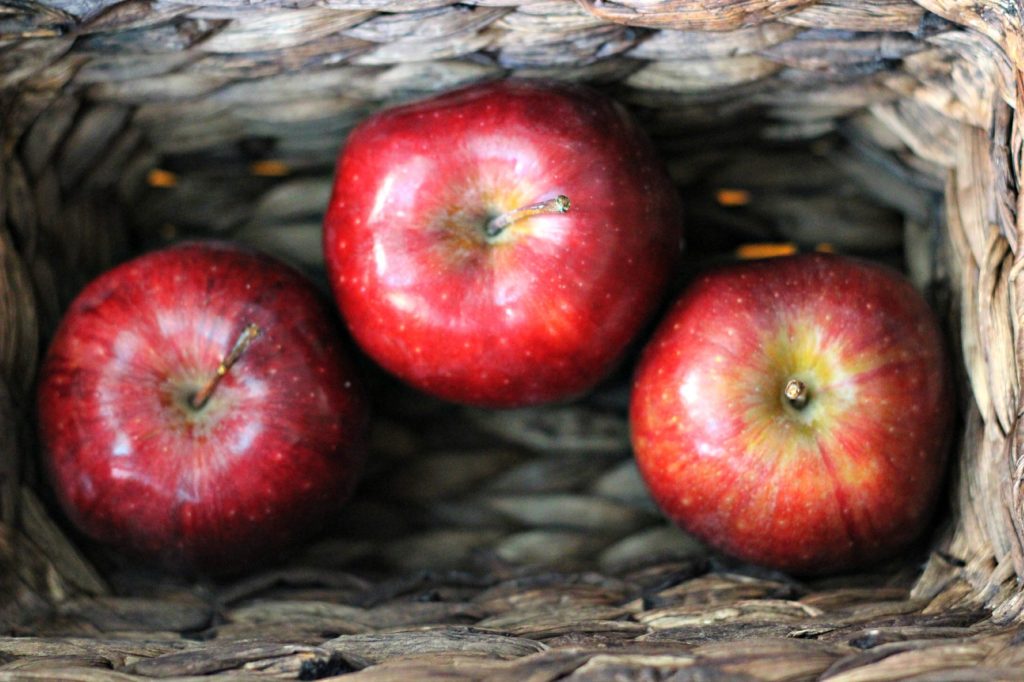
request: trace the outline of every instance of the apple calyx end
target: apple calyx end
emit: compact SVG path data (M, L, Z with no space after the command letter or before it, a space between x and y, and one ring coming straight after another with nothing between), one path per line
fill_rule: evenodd
M221 380L239 359L249 346L259 335L261 331L258 325L250 322L242 332L229 352L223 359L216 369L215 373L202 389L191 395L188 399L188 404L193 410L198 411L202 410L210 399Z
M561 194L552 199L528 205L496 216L487 222L484 228L485 237L489 240L493 240L512 224L520 220L541 214L564 213L569 211L571 204L570 199L565 195Z
M794 378L789 380L786 384L783 390L783 396L791 407L797 410L802 410L808 403L810 396L810 392L807 386L803 381Z

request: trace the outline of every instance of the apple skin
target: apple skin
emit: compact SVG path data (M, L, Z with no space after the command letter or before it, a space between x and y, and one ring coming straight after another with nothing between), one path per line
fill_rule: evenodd
M353 130L339 158L334 190L325 221L324 249L330 282L340 309L357 343L383 367L420 390L451 401L487 407L514 407L572 398L586 392L607 375L658 303L681 247L682 225L679 197L645 136L621 106L585 87L557 83L508 80L477 85L378 113ZM484 226L494 216L560 196L570 198L569 212L540 215L515 222L494 238L486 237Z
M339 331L329 306L299 273L269 257L219 243L188 243L143 255L99 276L80 293L65 315L44 359L38 390L39 427L45 461L58 500L75 526L93 539L172 570L213 574L234 572L280 558L280 553L314 532L334 514L353 488L366 450L369 407L352 365L339 346ZM250 322L261 330L199 411L190 407L187 398L203 386Z
M901 276L883 266L839 256L807 254L727 266L700 277L675 303L643 352L634 380L630 412L633 447L640 471L656 502L673 521L711 546L743 560L798 574L817 574L846 571L888 558L914 540L925 527L941 484L953 419L949 365L939 328L926 302ZM809 387L808 402L799 410L782 394L791 377Z

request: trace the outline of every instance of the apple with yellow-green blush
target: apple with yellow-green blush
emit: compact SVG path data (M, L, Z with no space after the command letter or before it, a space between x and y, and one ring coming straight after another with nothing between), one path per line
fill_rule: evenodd
M714 547L744 560L800 574L827 573L857 568L895 554L913 542L927 524L940 487L953 422L949 363L939 327L927 303L900 274L877 264L834 255L808 254L729 265L701 276L672 307L643 354L635 377L630 416L635 454L643 476L659 506L676 522Z

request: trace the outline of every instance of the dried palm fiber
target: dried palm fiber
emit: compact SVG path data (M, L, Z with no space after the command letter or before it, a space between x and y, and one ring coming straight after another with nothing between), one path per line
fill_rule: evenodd
M634 677L739 680L1020 679L1024 564L1024 465L1019 442L1021 323L1019 196L1023 51L1020 5L1010 2L854 0L477 0L265 0L5 0L0 5L0 618L0 678L102 680L149 677L316 678L356 671L363 679L617 679ZM63 307L90 276L134 251L192 234L230 237L261 246L319 273L319 225L336 148L354 123L381 106L461 84L512 74L589 82L631 106L660 148L688 204L689 265L720 260L745 241L820 244L901 265L946 317L962 377L961 428L947 502L933 534L921 548L870 573L801 582L715 557L658 519L629 460L624 413L629 367L596 394L574 405L498 415L432 403L378 378L381 413L375 428L372 465L361 491L330 534L277 567L226 583L195 583L134 569L96 547L68 539L40 480L31 424L31 389L36 363Z

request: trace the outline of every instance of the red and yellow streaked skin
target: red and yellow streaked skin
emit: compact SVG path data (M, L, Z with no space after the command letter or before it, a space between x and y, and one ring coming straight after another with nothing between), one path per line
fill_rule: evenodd
M619 106L583 87L512 80L476 86L380 113L364 122L350 136L339 162L334 192L325 221L324 247L330 282L345 319L357 341L379 364L418 388L455 402L505 408L573 397L589 389L607 373L657 304L679 251L682 218L677 195L644 135ZM485 234L485 224L498 215L560 196L569 197L571 209L518 220L492 239Z
M328 521L353 488L366 451L369 403L339 342L340 330L325 302L301 274L270 258L222 243L190 243L143 255L99 276L71 303L42 366L38 394L39 426L47 467L58 500L76 526L93 539L172 569L208 573L233 572L278 559L280 553ZM204 387L248 324L255 324L260 331L199 411L190 406L189 397Z
M714 547L745 560L800 574L815 574L852 569L893 554L913 540L927 523L941 482L951 433L952 409L949 367L940 332L928 305L905 280L882 266L836 256L810 254L734 265L702 276L674 305L644 352L635 379L630 419L636 460L655 500L670 518ZM808 404L799 410L782 394L790 379L802 381L808 388Z

